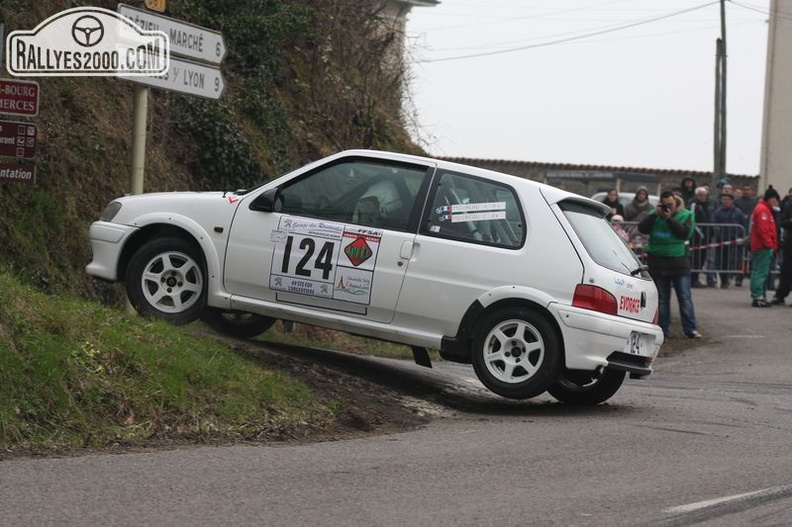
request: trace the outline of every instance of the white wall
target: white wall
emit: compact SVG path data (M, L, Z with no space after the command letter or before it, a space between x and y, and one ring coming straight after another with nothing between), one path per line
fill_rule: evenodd
M783 197L792 186L792 15L792 0L771 0L771 13L769 25L763 131L760 173L761 177L759 191L760 195L771 184Z

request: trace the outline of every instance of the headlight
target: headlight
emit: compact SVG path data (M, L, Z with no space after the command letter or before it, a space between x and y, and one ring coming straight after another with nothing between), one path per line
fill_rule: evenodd
M107 205L100 216L100 220L108 222L112 221L122 207L121 203L114 201Z

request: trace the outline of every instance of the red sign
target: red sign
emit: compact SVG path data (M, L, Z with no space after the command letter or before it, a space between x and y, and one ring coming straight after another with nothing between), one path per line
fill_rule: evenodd
M20 122L0 121L0 156L7 156L28 159L34 158L36 154L36 150L37 128L35 124Z
M27 116L31 117L37 115L39 110L39 83L32 81L27 81L8 79L0 79L0 113Z
M0 182L7 182L35 183L36 175L36 165L24 165L17 163L0 163Z

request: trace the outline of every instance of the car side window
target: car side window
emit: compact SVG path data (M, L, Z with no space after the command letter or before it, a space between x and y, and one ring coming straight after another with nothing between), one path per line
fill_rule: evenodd
M524 239L524 221L516 194L511 187L494 182L450 172L440 174L429 216L428 234L441 237L489 245L511 248L521 247Z
M278 199L281 203L281 212L345 223L351 223L385 229L406 231L416 198L426 173L427 167L397 164L389 165L382 162L373 163L363 160L348 160L316 171L280 189Z

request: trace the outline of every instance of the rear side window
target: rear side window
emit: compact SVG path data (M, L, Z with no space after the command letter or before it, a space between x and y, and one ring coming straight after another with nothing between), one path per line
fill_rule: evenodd
M585 204L574 201L561 201L559 206L588 253L595 262L604 267L623 273L632 273L642 265L629 248L604 218L600 210Z
M430 212L427 234L457 240L509 248L517 248L522 245L524 238L524 221L516 194L511 187L495 182L452 172L439 173Z

